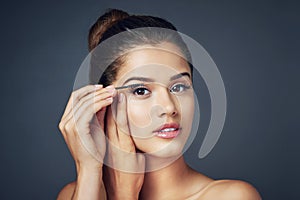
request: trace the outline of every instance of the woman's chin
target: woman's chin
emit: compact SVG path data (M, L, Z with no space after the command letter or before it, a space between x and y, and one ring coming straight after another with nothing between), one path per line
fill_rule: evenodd
M179 135L181 136L171 139L152 138L151 140L145 141L135 141L136 144L140 152L144 152L145 156L157 158L167 158L165 159L170 158L181 156L187 137L186 135Z
M146 158L146 172L156 171L166 167L170 165L175 162L178 158L182 156L182 148L177 148L179 147L173 148L168 147L170 148L165 148L161 150L149 153L146 153L144 154Z
M145 153L150 156L152 157L161 158L170 158L177 157L182 155L182 151L184 146L183 144L174 142L173 141L168 144L161 146L160 148L158 147L154 150L146 152Z
M175 159L181 156L182 155L182 151L177 150L175 151L171 151L167 150L169 151L160 151L156 152L146 153L146 156L151 157L153 158L151 159L171 159L175 158Z

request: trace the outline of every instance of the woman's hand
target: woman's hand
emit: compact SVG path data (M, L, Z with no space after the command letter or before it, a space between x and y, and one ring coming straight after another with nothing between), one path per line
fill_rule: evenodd
M144 178L145 163L145 159L143 155L139 153L136 153L136 148L133 140L130 135L130 131L128 126L125 94L120 93L117 100L117 109L115 113L115 121L113 118L112 111L110 108L107 114L107 121L106 134L109 140L108 144L106 162L110 166L104 168L104 177L105 185L109 199L120 199L124 200L128 199L132 200L134 199L138 199L139 193L143 184Z
M90 168L95 167L102 167L103 160L105 153L106 146L103 123L106 106L110 105L115 91L113 87L109 87L103 88L102 85L89 85L73 92L71 95L59 125L59 127L62 133L70 151L75 161L77 166ZM98 120L101 124L99 126ZM97 112L97 118L95 117Z
M75 91L72 93L68 102L64 113L59 124L59 128L75 161L77 170L77 178L76 187L73 196L74 199L105 199L105 193L102 184L102 171L103 161L106 150L106 142L104 132L104 117L106 110L106 106L111 105L115 91L114 86L103 88L102 85L89 85Z

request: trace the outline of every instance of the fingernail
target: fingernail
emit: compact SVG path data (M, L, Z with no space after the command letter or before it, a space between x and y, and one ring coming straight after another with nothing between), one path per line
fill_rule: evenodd
M121 93L118 95L118 99L119 103L123 102L124 96L124 95L125 94Z
M110 97L105 100L111 102L114 100L112 99L114 98Z
M95 84L97 85L93 85L97 88L102 88L104 86L100 84Z
M115 89L113 85L109 85L111 86L107 86L106 88L108 92L113 94L115 91Z

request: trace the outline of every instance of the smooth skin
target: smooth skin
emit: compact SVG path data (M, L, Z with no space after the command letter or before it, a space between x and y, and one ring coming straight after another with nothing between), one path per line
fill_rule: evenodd
M234 180L220 180L216 181L190 168L184 161L183 156L179 156L176 160L166 167L153 171L142 173L144 167L149 163L153 162L154 158L137 153L138 150L137 145L141 148L145 147L147 151L152 151L160 147L150 145L154 142L163 143L160 138L150 142L146 140L142 141L138 140L131 136L128 126L128 116L132 119L135 117L134 113L128 114L126 110L127 104L126 96L121 93L117 94L113 86L104 88L100 85L95 86L88 85L72 93L59 126L60 129L75 161L77 172L77 180L66 185L59 194L57 199L87 199L91 200L96 199L118 199L127 200L141 199L146 200L151 199L160 200L164 199L168 200L172 199L204 200L208 199L229 200L260 200L261 198L255 188L246 182ZM121 68L122 74L130 73L133 69L133 66L150 63L162 63L169 66L177 66L176 71L191 73L184 59L179 59L170 54L155 50L132 52L130 61ZM164 97L164 106L171 109L164 110L163 116L169 119L174 119L180 115L180 110L173 99L165 93L160 93ZM110 105L114 101L118 101L116 120L113 119ZM132 169L141 173L128 173L116 169L126 164L126 169ZM169 43L161 45L170 49L170 50L179 52L175 46ZM109 156L107 161L112 168L103 165L103 159L106 152ZM120 87L119 78L117 74L117 81L112 84ZM110 142L106 144L104 131ZM104 115L107 111L107 121L104 123ZM124 152L116 151L114 147L120 148ZM101 127L94 125L98 121ZM103 178L106 184L104 188L102 180ZM104 173L101 172L104 167ZM106 186L107 194L105 191Z

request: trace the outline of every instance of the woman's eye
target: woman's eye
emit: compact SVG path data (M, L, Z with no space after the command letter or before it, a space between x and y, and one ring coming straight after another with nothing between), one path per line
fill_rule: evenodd
M145 88L138 88L134 90L133 93L135 95L144 96L142 95L147 95L151 92L147 89Z
M172 86L170 90L170 92L175 93L180 93L190 88L191 86L183 84L176 84Z

